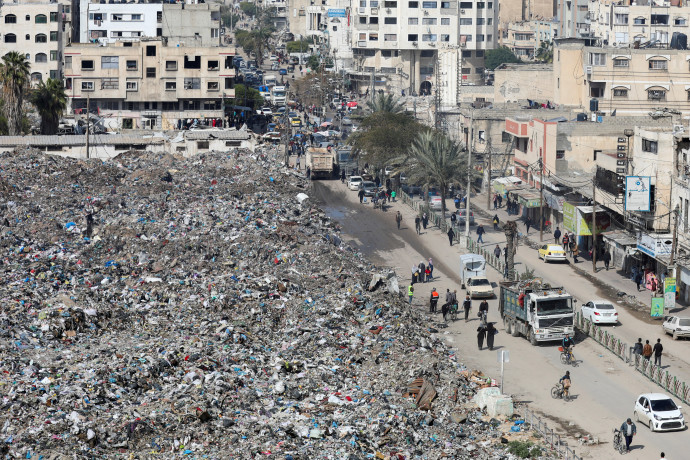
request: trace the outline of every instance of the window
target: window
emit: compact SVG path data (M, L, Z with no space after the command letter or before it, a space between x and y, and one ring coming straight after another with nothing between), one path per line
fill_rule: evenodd
M618 58L620 59L613 59L613 66L616 67L629 67L629 60L627 59L622 59Z
M687 19L682 17L676 17L674 20L674 25L679 26L686 26L687 24Z
M484 68L482 67L478 67L475 69L475 73L478 74L483 74L484 72Z
M219 36L219 29L217 28L212 28L211 31L211 38L218 38Z
M7 43L16 43L16 35L9 33L11 34L5 34L4 37L4 42Z
M226 77L225 80L225 89L233 89L234 87L234 79L230 77Z
M50 41L53 42L58 41L58 32L56 31L51 31L50 34Z
M44 53L37 53L35 57L35 62L39 63L43 63L47 62L47 55Z
M134 21L142 21L142 14L132 14L131 16L131 20Z
M646 18L642 17L638 17L634 19L634 25L642 25L646 24Z
M369 36L369 40L372 41L378 41L378 33L370 33Z
M384 23L387 24L397 24L397 18L395 17L387 17L384 19Z
M92 81L82 81L81 84L81 90L84 91L93 91L94 89L94 82Z
M435 18L423 18L422 24L425 25L437 25L437 19Z
M194 56L192 60L188 56L184 56L184 68L187 69L201 69L201 60L200 56Z
M119 101L101 101L100 105L103 110L108 110L115 111L119 110Z
M441 25L450 25L450 18L441 18Z
M476 57L479 58L484 57L484 50L477 50L475 53Z
M58 13L56 12L50 12L50 22L58 22Z
M176 71L177 69L177 61L173 60L171 61L166 61L166 65L165 70L168 71Z
M422 41L426 41L433 42L437 41L437 35L435 34L423 34L422 37Z
M477 25L484 25L485 23L485 19L483 18L477 18ZM516 36L517 38L517 33Z
M208 63L208 70L218 70L219 68L219 61L217 60L209 60Z
M408 25L418 25L418 18L408 18Z
M38 24L47 24L47 16L42 14L40 14L35 16L35 23Z
M556 150L556 159L564 159L565 157L565 150Z
M418 41L418 34L408 34L408 41Z
M665 60L660 60L656 59L656 60L653 59L648 61L648 65L650 70L667 70L668 65L667 67L668 62Z
M81 63L81 70L94 70L94 61L92 60L82 60Z
M473 21L472 18L460 18L459 21L459 23L461 26L466 25L472 25Z
M649 139L642 138L642 150L645 152L653 153L657 154L658 145L657 141L647 140Z
M450 36L449 34L442 34L440 35L441 39L440 42L449 42Z
M617 88L613 89L613 97L618 98L627 98L628 96L628 89L624 88Z
M163 102L162 105L162 110L165 111L175 111L179 109L179 106L177 101L173 102Z
M359 5L361 8L365 8L367 5L366 0L360 0Z
M56 79L58 75L57 72L57 70L50 70L49 73L49 78L54 79Z
M422 8L437 8L437 2L435 1L423 1L422 4Z
M118 69L119 67L119 57L117 56L102 56L101 59L101 68L104 69Z
M35 43L47 43L47 36L44 34L37 34L35 37Z
M127 102L127 110L132 111L138 111L139 109L139 103L137 102ZM136 89L136 82L131 82L134 83L135 83L134 88L135 91ZM124 128L124 124L123 122L123 126Z
M220 101L211 100L209 101L204 101L203 105L203 109L206 110L220 110Z
M31 17L29 16L31 15L26 15L25 19L26 19L27 22L29 22Z
M126 84L126 91L138 91L138 82L134 81L127 81ZM136 110L132 108L131 108L130 110Z
M460 8L463 9L471 10L473 7L473 3L471 2L461 2L460 4Z
M184 89L188 90L189 89L200 89L200 78L185 78L184 81Z
M461 68L461 73L464 74L470 74L471 72L471 68Z
M209 149L209 141L197 141L197 148L200 149Z
M122 21L123 19L123 14L112 14L111 21Z
M512 135L509 133L505 131L502 132L502 137L501 142L503 143L507 143L512 142Z
M397 41L397 34L385 34L384 37L384 41ZM387 56L390 57L390 56L391 55ZM388 51L390 51L389 49Z
M615 14L614 17L614 24L617 25L627 25L628 23L628 14Z
M377 24L379 23L379 19L380 18L372 16L374 17L370 17L369 23L372 24Z
M386 0L385 2L384 0L384 7L387 8L397 8L397 1Z
M451 6L449 1L442 1L441 4L441 8L444 9L449 9Z
M138 68L138 64L136 60L127 60L126 63L126 70L131 71L136 71Z
M486 37L482 34L477 34L476 37L476 41L479 42L483 42L485 38Z
M462 51L462 57L465 58L471 58L472 56L472 51Z
M111 77L107 78L102 78L101 81L101 89L118 89L119 87L119 79L116 77Z
M184 100L183 103L183 110L187 111L188 110L200 110L201 108L201 104L199 100Z
M65 56L64 61L64 65L65 69L71 69L72 67L72 56Z
M154 67L147 67L146 70L146 78L155 78L156 76L156 68Z
M366 37L366 33L360 33L359 36L359 40L366 40L367 36Z
M56 50L51 50L50 53L50 61L57 61L58 59L58 51Z
M11 14L9 14L5 16L4 23L9 24L15 24L17 23L17 19L15 15Z
M219 83L216 81L208 81L207 84L207 90L210 91L219 91Z
M417 1L412 1L408 2L408 7L411 8L418 8L419 6L419 2Z
M152 57L150 56L156 56L156 46L154 45L147 45L146 48L146 56Z
M604 53L589 53L589 64L595 66L605 66L606 64L606 54Z
M484 9L485 7L485 2L477 2L477 9Z
M166 81L165 84L165 90L168 91L172 91L176 90L176 82L174 81Z
M367 17L361 16L359 18L359 24L366 24L367 22Z

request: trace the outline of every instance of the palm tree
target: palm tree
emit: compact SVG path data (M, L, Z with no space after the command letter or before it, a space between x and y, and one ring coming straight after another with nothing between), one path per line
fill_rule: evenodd
M4 101L3 111L7 119L9 135L15 135L20 134L23 116L23 105L25 92L29 82L30 74L30 65L25 56L15 51L11 51L3 56L0 65L0 84L2 84L2 94Z
M380 94L370 100L367 103L368 108L373 112L378 112L399 113L403 111L404 107L398 101L393 99L393 94Z
M62 114L66 107L67 96L63 84L61 80L49 78L46 84L41 82L39 86L31 95L30 100L36 107L41 117L41 134L56 134L58 129L59 121Z
M410 171L409 177L410 183L421 183L427 185L438 185L442 200L442 215L445 220L446 213L445 198L450 185L455 182L457 177L467 177L467 152L459 145L443 134L437 131L423 131L417 135L409 149L401 158L394 160L394 164L403 164L405 169Z
M537 51L535 57L537 60L545 63L549 63L553 62L553 43L550 41L541 42L540 46Z

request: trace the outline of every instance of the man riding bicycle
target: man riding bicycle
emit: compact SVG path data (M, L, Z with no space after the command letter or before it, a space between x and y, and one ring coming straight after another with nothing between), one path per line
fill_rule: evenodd
M566 399L569 395L569 389L571 385L571 381L570 372L566 370L566 374L559 380L559 383L563 385L563 394Z
M566 353L570 360L573 360L574 358L572 351L572 349L574 346L574 341L570 338L569 334L566 334L562 341L562 344L563 352Z

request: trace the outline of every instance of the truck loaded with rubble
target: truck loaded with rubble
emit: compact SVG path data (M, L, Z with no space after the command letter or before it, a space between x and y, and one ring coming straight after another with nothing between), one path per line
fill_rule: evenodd
M310 459L517 458L505 451L508 441L532 439L518 422L519 416L485 415L471 399L480 388L490 386L490 379L462 365L463 357L424 327L423 313L410 308L399 295L393 273L373 266L350 246L342 244L338 227L307 198L308 182L280 165L281 151L267 148L253 152L236 150L203 154L187 159L174 155L126 152L110 161L68 159L27 151L0 154L0 206L3 210L0 332L1 454L10 458L275 458ZM495 407L513 407L504 397Z

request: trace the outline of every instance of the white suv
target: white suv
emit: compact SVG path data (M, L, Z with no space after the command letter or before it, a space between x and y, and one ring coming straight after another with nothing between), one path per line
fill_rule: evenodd
M349 189L354 191L358 191L361 183L363 182L363 180L361 176L351 176L349 179L348 184L347 184Z

